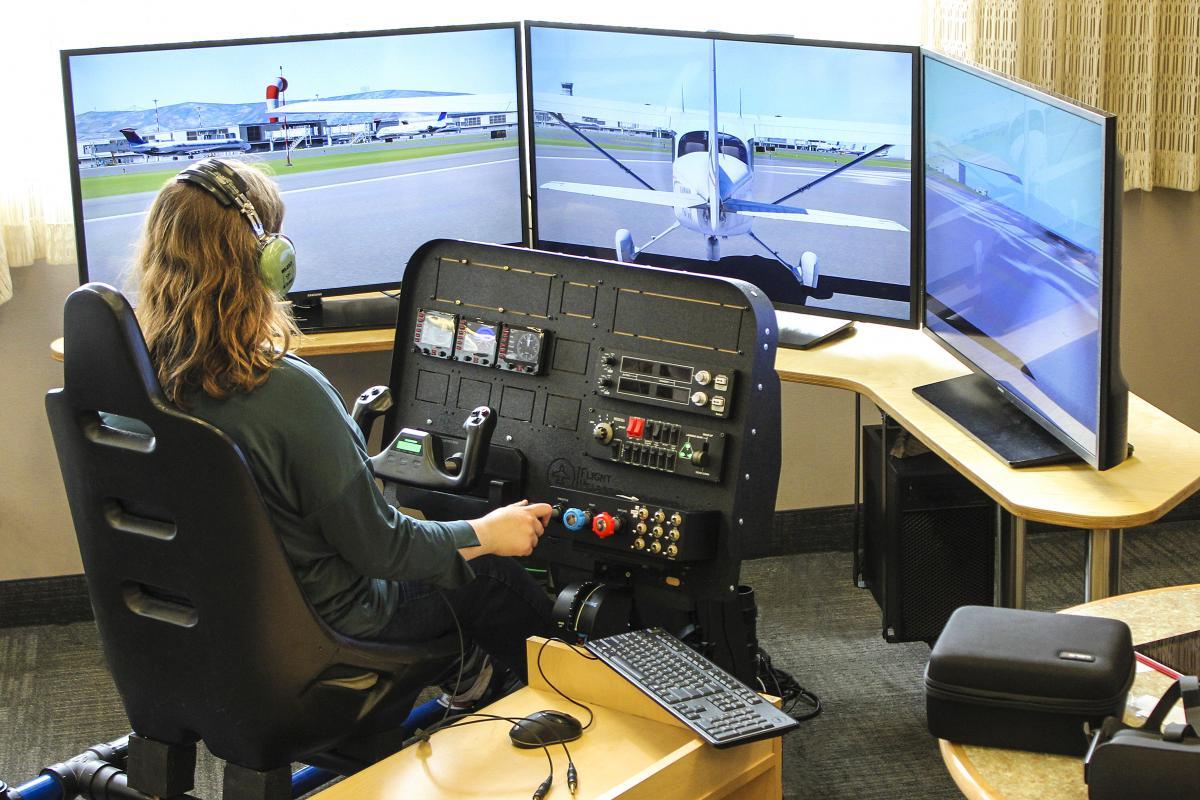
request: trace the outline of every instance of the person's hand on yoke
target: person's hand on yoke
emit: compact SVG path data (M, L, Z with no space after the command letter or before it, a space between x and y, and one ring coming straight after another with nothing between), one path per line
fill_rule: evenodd
M480 543L477 547L461 548L459 552L467 559L487 554L506 556L529 556L536 546L548 523L552 512L550 504L544 503L529 504L528 500L524 500L494 510L481 518L469 521Z

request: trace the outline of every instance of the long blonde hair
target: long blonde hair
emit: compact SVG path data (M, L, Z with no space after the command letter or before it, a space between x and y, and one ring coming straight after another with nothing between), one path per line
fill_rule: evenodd
M265 382L273 366L287 350L297 331L289 310L260 278L257 254L257 241L247 221L234 206L224 206L204 188L172 177L151 203L133 267L139 293L137 315L162 387L169 401L184 408L186 394L198 389L218 399L238 390L250 391ZM267 233L280 231L284 206L274 183L259 170L233 159L222 162L238 173Z

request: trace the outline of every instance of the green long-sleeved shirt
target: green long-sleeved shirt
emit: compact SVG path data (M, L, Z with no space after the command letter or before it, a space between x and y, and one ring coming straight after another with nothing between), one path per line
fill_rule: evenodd
M237 392L218 400L198 391L187 398L188 412L218 427L238 444L249 464L289 560L309 601L328 624L346 635L368 637L382 630L398 605L398 580L420 580L450 589L471 580L473 573L457 549L480 544L467 521L440 522L412 519L388 505L373 478L363 437L345 410L341 397L322 374L300 358L284 356L263 385L250 392Z

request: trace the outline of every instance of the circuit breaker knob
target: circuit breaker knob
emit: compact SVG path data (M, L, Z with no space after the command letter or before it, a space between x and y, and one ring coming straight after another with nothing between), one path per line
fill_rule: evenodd
M704 407L708 402L708 397L706 393L701 391L697 391L692 394L690 399L693 405L700 407Z
M607 422L603 422L596 425L593 430L593 436L597 442L603 445L611 443L614 437L614 430L612 425Z
M588 512L576 507L572 507L563 512L562 521L565 527L571 531L578 531L583 529L588 526L591 521L591 516Z
M619 532L622 521L619 517L615 517L608 512L601 512L595 516L592 522L592 530L595 535L602 539L607 538Z
M698 370L694 376L694 380L698 385L705 386L711 381L711 373L706 370Z

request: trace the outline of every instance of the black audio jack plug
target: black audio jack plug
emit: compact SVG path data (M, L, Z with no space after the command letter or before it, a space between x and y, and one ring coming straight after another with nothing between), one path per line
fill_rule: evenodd
M543 800L550 790L553 778L553 775L549 775L539 786L534 792L532 796L532 800Z
M569 761L567 772L567 785L572 796L575 796L578 784L577 773L574 763Z

